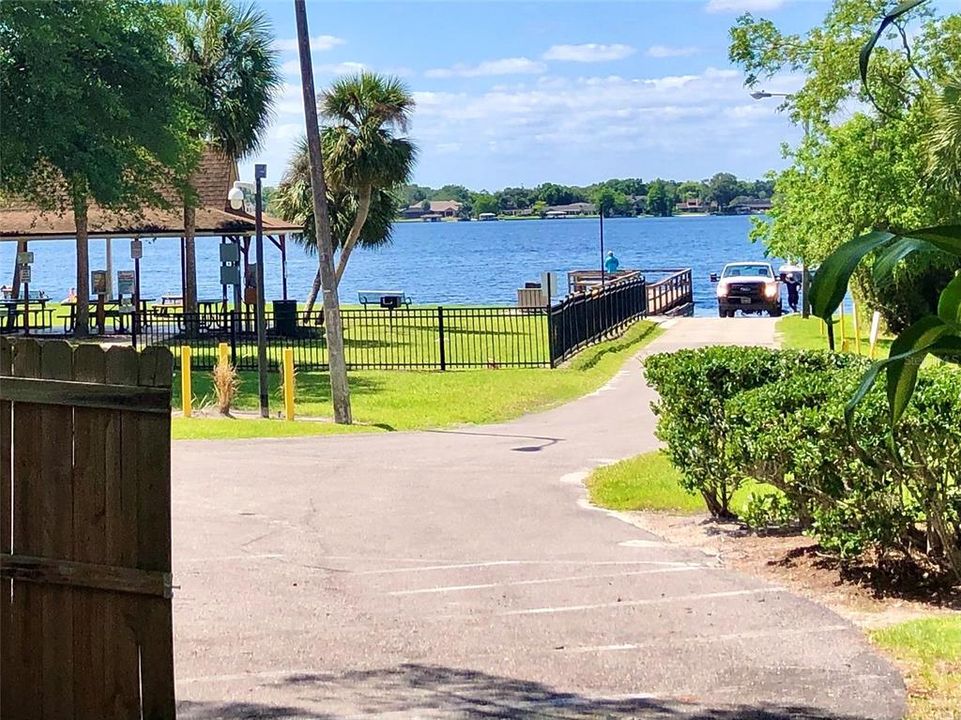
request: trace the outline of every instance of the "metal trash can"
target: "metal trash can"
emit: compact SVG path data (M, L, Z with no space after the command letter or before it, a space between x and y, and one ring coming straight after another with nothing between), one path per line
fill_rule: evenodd
M276 334L286 337L292 337L296 336L298 332L297 313L297 300L273 300L272 307L274 318L274 330Z

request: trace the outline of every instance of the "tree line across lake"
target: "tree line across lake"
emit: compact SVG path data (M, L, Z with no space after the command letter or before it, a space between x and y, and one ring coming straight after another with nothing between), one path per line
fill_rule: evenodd
M400 185L395 191L399 207L406 208L427 201L451 200L462 204L458 214L475 217L483 213L513 214L519 211L529 211L533 214L543 213L547 208L585 202L604 208L607 216L632 216L646 214L658 216L673 215L678 204L688 201L699 201L705 211L726 212L745 200L767 200L773 195L774 183L769 180L741 180L731 173L721 172L708 179L681 181L657 179L646 182L639 178L613 179L585 186L570 186L547 182L532 188L508 187L492 192L485 190L473 191L464 186L452 184L437 188L414 184Z

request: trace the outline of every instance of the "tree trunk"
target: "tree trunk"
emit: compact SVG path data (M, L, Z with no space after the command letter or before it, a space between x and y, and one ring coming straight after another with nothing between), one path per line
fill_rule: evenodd
M321 287L321 273L319 267L316 272L306 304L306 314L309 315L313 310L316 299Z
M333 259L333 247L326 193L326 186L320 142L320 133L305 4L305 0L294 0L297 33L310 168L312 200L314 213L319 267L323 297L331 390L335 423L351 425L352 419L344 348L343 331Z
M197 276L195 243L196 213L195 208L185 204L183 211L184 229L184 259L185 271L183 293L183 313L197 313Z
M27 251L28 246L26 240L17 240L17 252L14 258L14 267L11 285L11 298L16 299L20 299L21 279L21 266L18 260L19 253Z
M73 201L76 231L76 295L74 336L83 338L89 334L89 303L90 291L89 276L88 217L88 201L85 194L75 191Z
M338 286L345 270L351 253L361 233L369 213L372 195L372 186L367 185L362 190L358 200L356 217L340 255L336 272L336 281Z

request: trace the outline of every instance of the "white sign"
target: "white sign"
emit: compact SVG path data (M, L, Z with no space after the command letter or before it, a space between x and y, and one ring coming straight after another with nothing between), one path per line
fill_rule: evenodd
M541 275L541 289L545 304L550 304L553 298L557 296L559 287L558 274L555 272L543 272Z
M20 272L20 281L25 284L29 284L31 281L31 265L22 265Z
M28 265L34 263L34 253L30 251L17 252L17 262L22 265Z
M133 239L130 244L130 255L131 259L141 259L143 256L143 246L142 241L138 239Z

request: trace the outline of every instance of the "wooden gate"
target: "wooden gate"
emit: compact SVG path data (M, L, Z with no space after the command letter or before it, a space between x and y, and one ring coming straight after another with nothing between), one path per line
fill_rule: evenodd
M150 348L140 354L128 347L105 350L96 345L72 346L63 341L0 340L0 716L5 720L140 718L163 719L175 717L172 644L170 530L170 392L172 357L166 349Z

